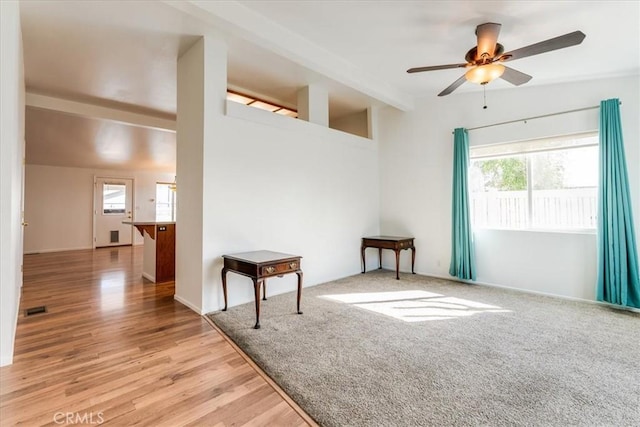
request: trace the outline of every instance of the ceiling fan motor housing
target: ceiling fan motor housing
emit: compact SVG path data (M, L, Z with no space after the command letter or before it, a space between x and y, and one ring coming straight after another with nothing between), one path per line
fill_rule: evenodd
M477 46L470 49L465 56L467 63L471 65L482 65L487 64L499 59L504 51L504 47L500 43L496 43L495 53L493 57L491 57L486 53L482 53L478 58L477 55L478 55Z

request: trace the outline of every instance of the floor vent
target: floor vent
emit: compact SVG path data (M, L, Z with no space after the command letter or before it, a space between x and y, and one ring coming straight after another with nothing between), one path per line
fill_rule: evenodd
M47 312L46 307L47 306L39 306L35 307L29 308L25 310L25 316L29 316L38 314L45 313Z

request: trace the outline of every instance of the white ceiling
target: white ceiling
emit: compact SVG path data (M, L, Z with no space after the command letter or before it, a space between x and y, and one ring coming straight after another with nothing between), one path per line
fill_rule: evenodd
M577 30L584 32L588 36L581 45L508 63L512 67L535 77L528 85L542 84L640 73L640 3L636 1L339 1L253 1L241 0L243 4L259 12L266 17L295 32L302 34L312 42L348 60L360 68L374 73L395 87L415 97L433 97L463 74L462 70L443 70L410 75L405 72L408 68L420 66L463 63L466 52L476 45L475 27L481 23L494 22L502 24L499 42L509 51ZM491 85L502 87L513 87L506 82L498 81ZM481 90L477 85L466 84L462 87L469 90Z
M27 141L46 141L46 143L26 143L26 156L29 164L106 169L153 170L171 172L175 171L175 133L166 131L146 128L109 121L83 117L37 108L27 107L25 136ZM68 139L71 135L73 140Z
M499 41L509 51L576 30L581 30L588 36L581 45L509 63L514 68L534 76L531 85L622 75L640 74L640 3L636 1L617 2L435 1L264 1L231 2L69 1L22 1L21 6L26 82L28 91L147 114L154 117L173 118L176 111L176 57L204 34L225 37L229 46L229 85L295 108L297 89L314 82L329 88L332 118L359 111L371 105L408 105L411 98L433 97L460 76L463 70L447 70L408 75L405 71L410 67L463 62L466 51L475 45L474 27L483 22L502 23ZM86 157L88 167L163 169L175 159L175 136L170 132L148 129L125 130L128 125L84 117L78 117L49 110L27 109L27 163L79 166ZM132 154L105 165L97 148L105 137L120 138L137 147L125 151ZM159 148L172 152L158 161L151 155ZM504 81L495 81L487 88L495 90L511 86ZM451 95L480 88L467 83ZM296 44L306 48L295 52ZM271 29L271 40L264 29Z

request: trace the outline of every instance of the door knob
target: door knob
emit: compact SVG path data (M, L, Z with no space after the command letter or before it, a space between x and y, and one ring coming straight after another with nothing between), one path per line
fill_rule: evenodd
M22 221L22 226L27 227L29 225L28 222L24 221Z

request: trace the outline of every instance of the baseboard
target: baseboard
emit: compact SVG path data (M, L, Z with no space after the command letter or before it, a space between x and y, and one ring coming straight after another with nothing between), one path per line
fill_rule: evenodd
M601 301L591 301L597 304L609 307L609 308L621 310L628 311L636 313L640 313L640 309L632 307L623 306L605 302Z
M13 364L13 360L15 348L15 337L17 330L17 324L20 313L20 304L22 292L22 285L17 288L17 294L15 303L16 305L14 320L11 326L12 330L10 334L12 338L11 346L10 350L11 354L9 355L4 355L0 356L0 367L7 366ZM4 329L2 335L6 335Z
M472 284L515 291L524 292L522 293L532 294L568 300L605 306L610 308L640 313L640 309L618 305L600 301L562 295L526 289L512 287L485 282L464 280L451 276L444 276L435 274L417 273L426 276L442 279L468 284Z
M205 314L205 313L201 312L203 311L195 305L183 298L177 295L174 295L174 300L175 300L184 305L201 316Z
M2 367L10 365L13 363L13 358L11 357L4 357L0 358L0 367Z
M62 248L46 249L31 251L26 251L25 250L24 255L30 255L43 253L60 252L73 251L80 250L95 249L91 246L85 246L87 247L82 247Z
M146 272L142 272L142 276L148 280L154 283L156 282L155 277Z

